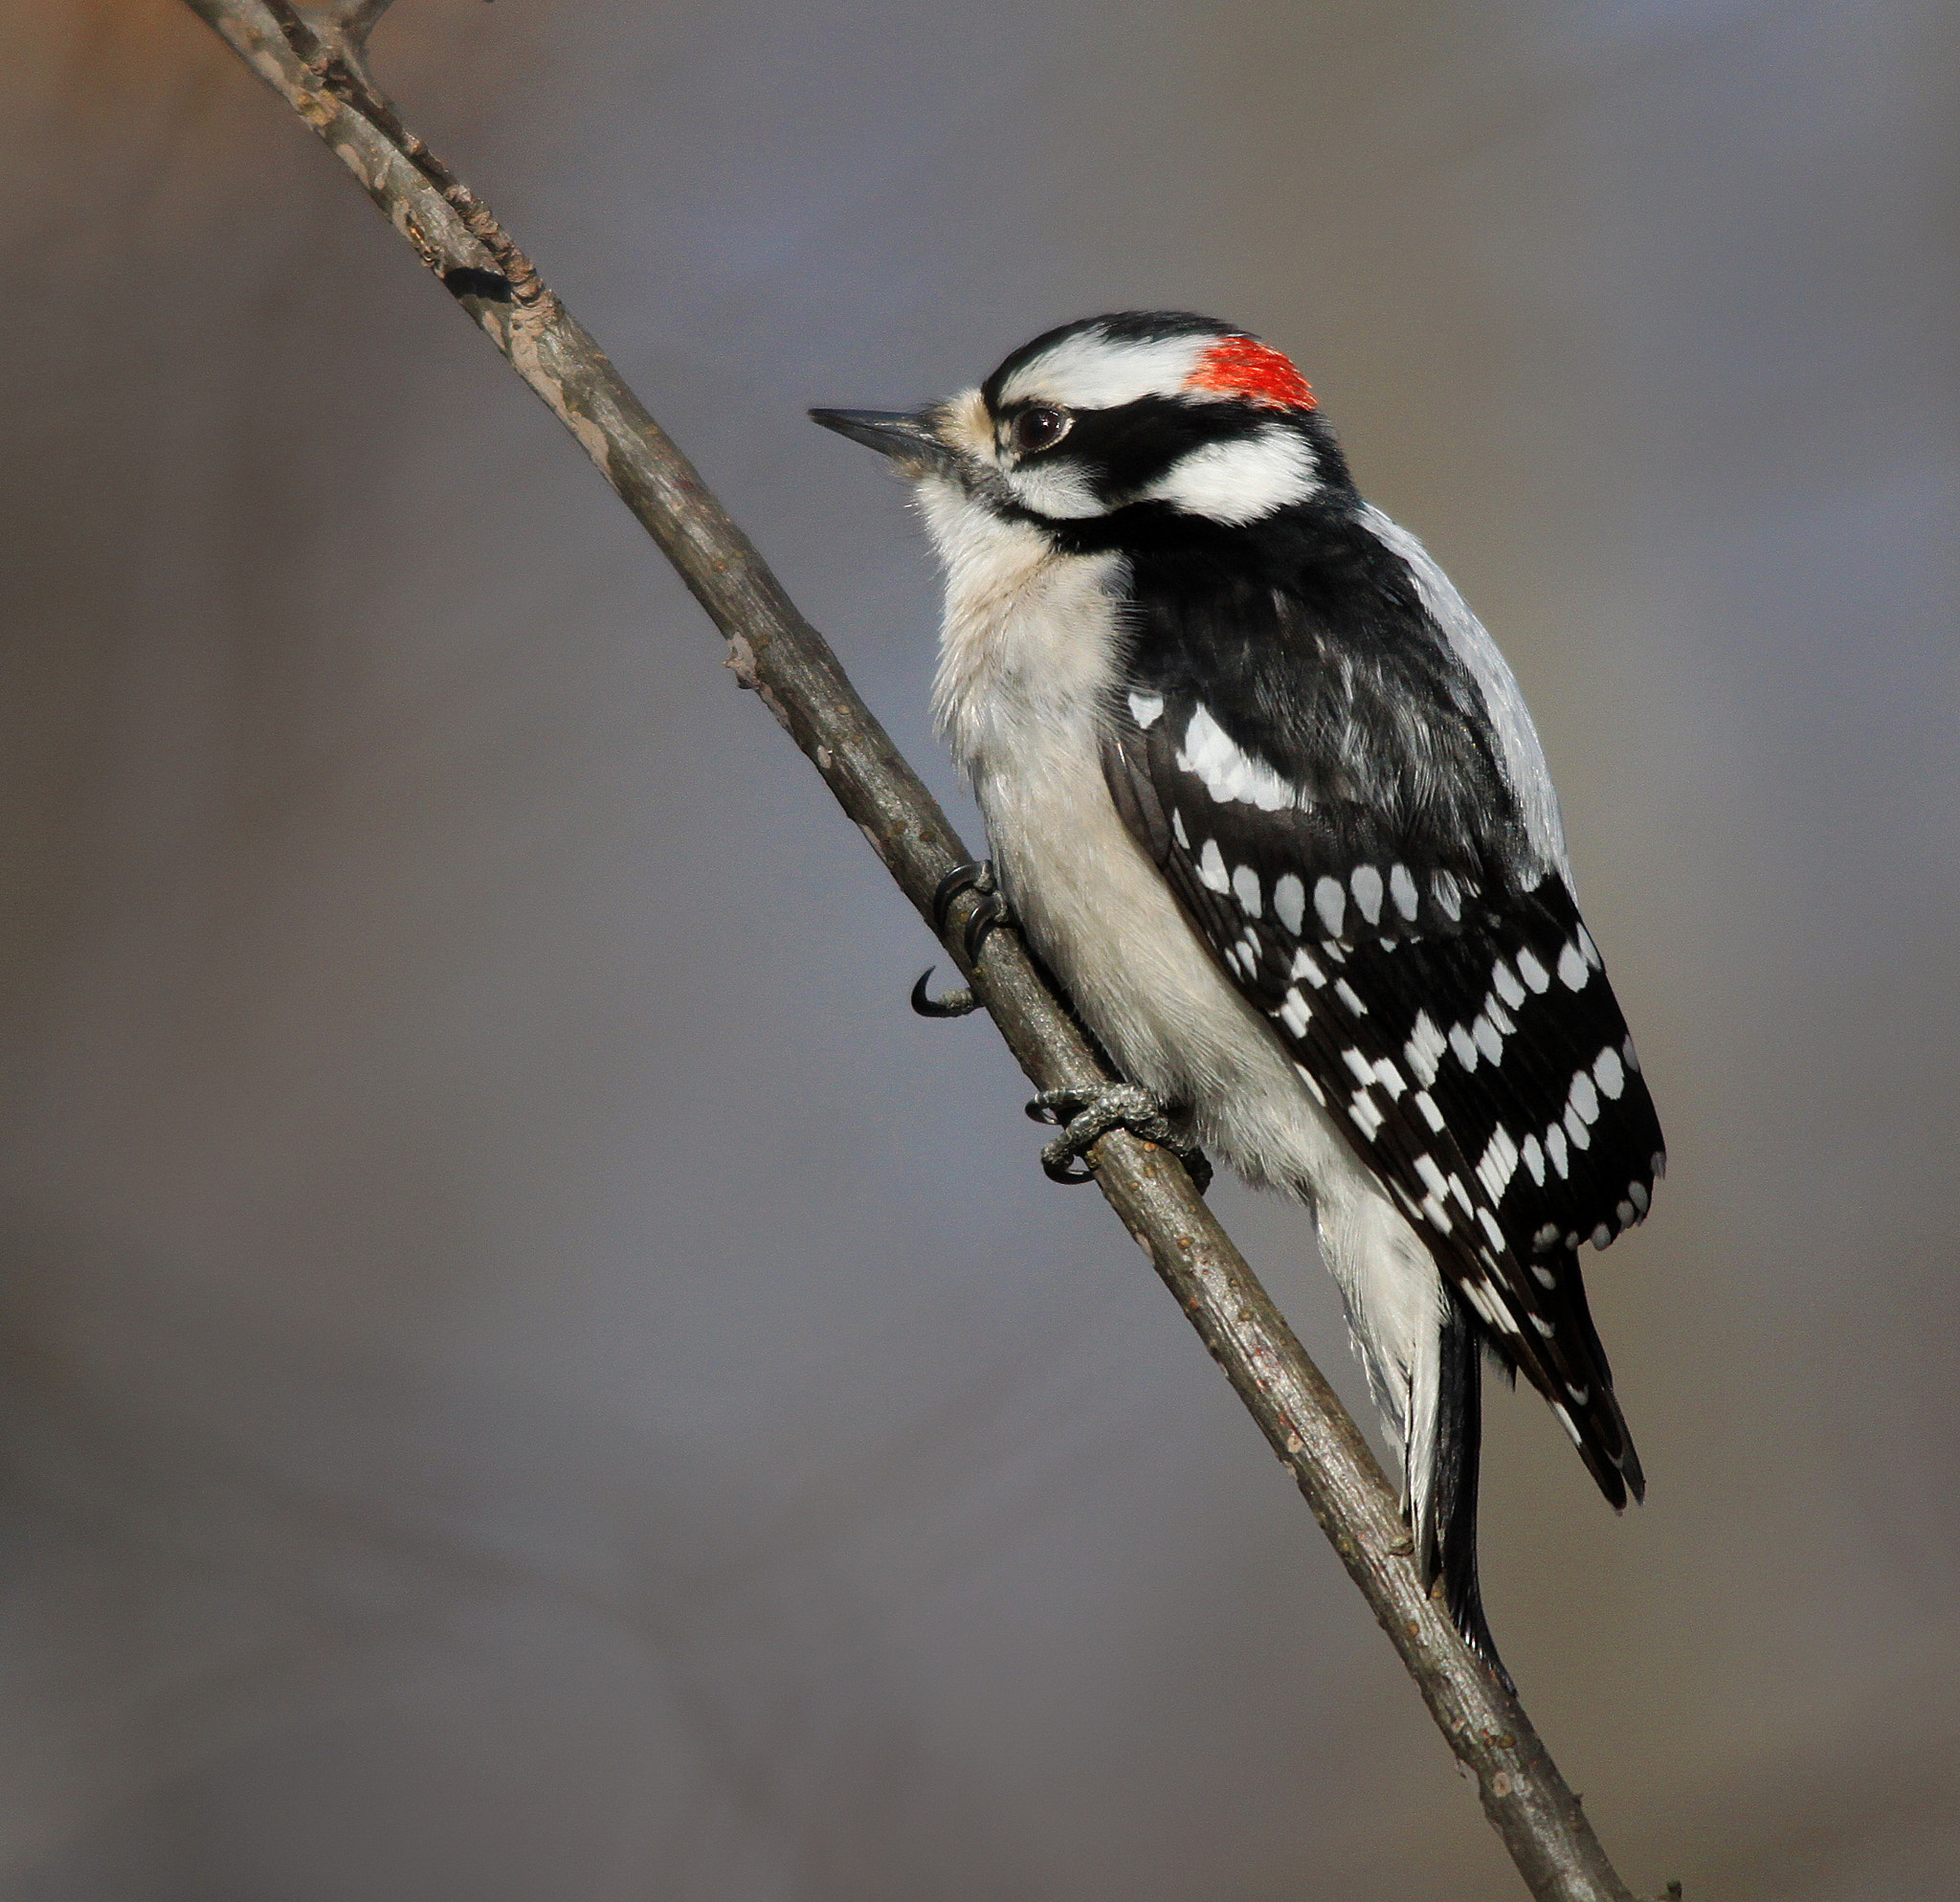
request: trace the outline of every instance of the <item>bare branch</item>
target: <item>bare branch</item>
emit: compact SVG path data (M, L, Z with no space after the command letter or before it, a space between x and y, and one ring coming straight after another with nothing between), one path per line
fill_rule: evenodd
M727 664L789 731L924 918L941 878L969 856L949 823L746 536L483 205L403 123L359 65L360 44L387 0L345 0L310 24L285 0L186 0L315 129L528 385L565 424L678 570L728 642ZM1118 1130L1089 1152L1102 1192L1150 1258L1284 1465L1409 1670L1451 1749L1476 1778L1484 1809L1534 1896L1555 1902L1634 1902L1521 1707L1464 1647L1440 1605L1420 1587L1406 1524L1364 1440L1244 1261L1169 1153ZM1010 931L990 934L974 967L960 945L968 900L948 919L945 944L1037 1088L1080 1087L1110 1080L1080 1031Z

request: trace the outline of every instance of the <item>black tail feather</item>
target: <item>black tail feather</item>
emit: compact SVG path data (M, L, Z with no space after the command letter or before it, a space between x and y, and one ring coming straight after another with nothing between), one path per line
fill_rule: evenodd
M1424 1576L1441 1578L1450 1617L1465 1643L1510 1690L1516 1689L1491 1637L1481 1601L1477 1551L1477 1525L1481 1423L1481 1347L1476 1323L1463 1297L1451 1286L1441 1345L1440 1388L1437 1420L1437 1445L1434 1471L1436 1553L1425 1555Z

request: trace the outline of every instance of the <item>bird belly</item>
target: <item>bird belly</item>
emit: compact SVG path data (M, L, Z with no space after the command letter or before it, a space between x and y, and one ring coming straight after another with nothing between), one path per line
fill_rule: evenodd
M980 771L975 784L1004 892L1025 935L1125 1075L1169 1102L1189 1106L1199 1139L1251 1181L1288 1189L1315 1210L1322 1254L1340 1289L1354 1344L1384 1421L1402 1458L1405 1498L1422 1502L1429 1491L1443 1292L1433 1256L1300 1081L1292 1062L1261 1018L1240 996L1188 921L1161 875L1124 824L1104 785L1093 735L1056 736L1032 773L1023 749L1012 778Z
M979 764L975 786L1005 895L1030 943L1063 985L1083 1019L1125 1074L1167 1100L1189 1107L1201 1137L1252 1179L1279 1183L1313 1198L1344 1170L1358 1167L1261 1017L1238 994L1187 919L1165 880L1124 824L1103 781L1093 721L1083 718L1016 743L1012 774Z

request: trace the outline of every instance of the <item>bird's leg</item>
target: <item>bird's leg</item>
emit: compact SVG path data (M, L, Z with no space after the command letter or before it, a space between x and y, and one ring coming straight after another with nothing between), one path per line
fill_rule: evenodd
M1213 1178L1213 1167L1191 1134L1185 1111L1165 1104L1145 1087L1132 1083L1044 1091L1026 1107L1028 1115L1036 1121L1062 1126L1062 1133L1041 1151L1043 1171L1056 1182L1078 1183L1091 1179L1084 1152L1110 1130L1124 1128L1147 1141L1168 1150L1183 1162L1198 1194L1203 1195Z
M946 935L951 907L961 895L969 892L977 894L962 933L962 943L969 965L976 964L987 936L997 927L1013 920L999 893L991 861L963 862L953 867L937 885L931 906L934 928L942 938ZM970 989L961 988L935 999L925 991L932 968L928 967L913 986L910 1002L915 1013L936 1018L961 1017L979 1007Z

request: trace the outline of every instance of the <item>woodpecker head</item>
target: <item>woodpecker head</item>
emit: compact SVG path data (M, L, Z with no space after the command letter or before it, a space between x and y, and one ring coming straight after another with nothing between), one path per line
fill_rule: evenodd
M813 420L883 452L919 485L932 516L954 504L1045 529L1060 544L1085 550L1114 548L1176 526L1236 529L1348 487L1346 467L1306 381L1286 357L1233 326L1184 312L1110 314L1054 329L1012 353L983 385L915 414L813 410Z

